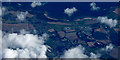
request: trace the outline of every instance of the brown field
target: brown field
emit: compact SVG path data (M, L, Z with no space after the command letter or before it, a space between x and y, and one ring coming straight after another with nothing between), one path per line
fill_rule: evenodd
M12 24L8 24L4 23L2 25L2 29L3 31L12 32L18 32L23 29L28 30L34 30L34 28L31 24L25 23Z
M68 23L57 22L46 22L49 24L61 25L72 25Z

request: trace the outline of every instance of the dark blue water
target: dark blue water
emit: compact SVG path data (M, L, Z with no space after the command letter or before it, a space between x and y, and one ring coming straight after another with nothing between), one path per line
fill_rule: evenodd
M110 10L115 9L110 7L116 7L117 5L117 3L109 3L111 2L107 3L96 3L97 5L96 6L100 7L100 10L96 11L92 11L90 6L90 2L86 2L88 3L84 2L84 4L82 1L81 3L79 2L75 3L50 3L46 4L46 9L45 7L46 10L49 14L49 16L57 18L65 18L69 19L82 18L87 16L88 17L92 17L105 16ZM69 8L73 8L71 7L76 7L77 11L78 12L76 12L70 17L69 18L67 14L64 14L64 9ZM104 10L105 9L107 10Z
M30 3L26 3L20 2L22 3L19 3L23 5L19 6L18 7L18 3L3 3L3 6L7 5L8 6L14 7L15 9L14 10L26 11L31 10L33 11L31 12L37 12L35 11L41 12L45 12L45 11L49 13L47 14L51 17L61 19L71 19L69 20L76 19L86 17L91 17L106 16L107 15L109 11L115 9L116 6L117 8L117 3L115 2L96 2L96 6L100 7L100 10L96 11L92 11L90 6L90 2L71 2L73 3L69 2L70 3L64 2L57 2L43 3L45 5L43 5L39 7L32 8L30 5L32 3L28 2ZM67 14L64 13L64 9L69 8L71 8L74 7L77 9L77 13L76 11L70 18ZM110 8L113 7L115 8ZM104 10L105 9L107 10Z

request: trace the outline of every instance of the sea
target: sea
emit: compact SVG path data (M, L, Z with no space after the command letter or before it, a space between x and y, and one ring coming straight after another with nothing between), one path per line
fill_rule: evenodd
M117 2L95 2L97 7L101 7L100 8L99 10L91 10L91 8L90 3L93 3L91 2L42 2L42 5L40 6L36 6L35 8L31 7L31 2L15 2L9 3L10 2L6 3L3 3L3 6L11 6L16 9L13 10L24 11L32 10L31 14L32 13L34 13L36 11L43 12L47 12L49 17L55 18L58 19L67 19L71 20L87 17L92 17L105 16L111 11L113 11L117 6L118 5ZM64 13L64 10L67 8L73 8L74 6L77 10L76 12L71 15L73 16L68 16L68 15ZM20 4L22 5L19 5Z

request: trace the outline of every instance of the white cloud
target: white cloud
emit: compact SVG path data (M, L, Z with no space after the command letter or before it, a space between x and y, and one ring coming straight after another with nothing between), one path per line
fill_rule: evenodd
M104 48L100 49L103 51L108 51L112 50L114 46L112 45L114 44L110 44L108 45Z
M4 13L6 10L6 8L4 7L0 7L0 16L4 15Z
M116 20L110 19L109 19L106 17L98 17L97 20L100 21L100 22L105 24L111 27L111 28L116 26L117 24L117 20L115 19Z
M86 56L88 55L84 54L85 50L85 48L80 45L76 47L68 50L69 51L65 51L64 55L61 57L66 58L97 58L101 56L99 54L95 54L91 52L90 55L91 56Z
M106 50L112 50L113 49L113 45L112 44L108 44L110 45L106 46Z
M22 34L12 33L8 33L10 34L5 34L2 38L3 47L2 45L3 50L2 53L2 58L47 58L46 54L47 48L47 47L48 46L44 45L44 41L47 40L48 36L49 35L45 33L41 36L30 34Z
M25 12L21 12L17 14L17 17L20 21L24 21L25 20L28 13L27 11Z
M1 60L2 56L1 58L2 52L2 31L0 29L0 60Z
M91 10L99 10L100 8L101 7L97 7L96 4L97 3L92 2L91 4L90 2Z
M84 50L85 50L80 44L78 47L70 49L67 51L65 51L65 55L62 57L67 58L88 58L88 56L84 54Z
M3 54L4 58L16 58L18 54L17 51L15 51L11 49L5 49Z
M0 16L2 16L2 8L0 6Z
M1 60L2 56L1 58L2 52L2 21L0 19L0 60Z
M91 52L90 54L90 58L99 58L100 56L100 54L95 54Z
M72 8L66 8L64 11L64 13L68 15L69 16L70 16L75 12L78 10L74 7Z
M23 5L19 3L18 3L19 6Z
M29 34L31 32L24 30L26 29L24 29L20 30L20 33L23 34Z
M37 2L35 1L31 3L31 7L33 7L33 8L37 6L41 6L43 4L41 2Z
M7 2L11 2L11 0L6 0Z

